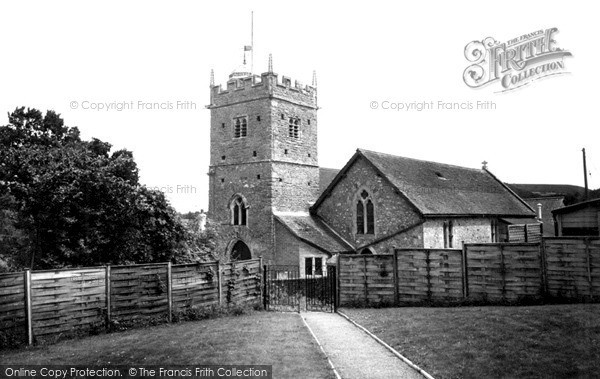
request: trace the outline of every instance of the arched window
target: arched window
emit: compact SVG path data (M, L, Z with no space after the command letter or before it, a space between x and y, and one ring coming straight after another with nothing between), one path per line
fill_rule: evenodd
M360 253L362 255L373 255L373 251L371 249L367 248L363 249Z
M356 205L356 234L375 234L374 217L374 206L373 201L370 195L366 190L362 190L357 200Z
M230 206L231 212L231 225L247 225L247 206L245 201L239 194L232 199Z
M247 260L252 259L251 253L249 248L243 241L239 240L233 246L231 251L230 260L233 261Z

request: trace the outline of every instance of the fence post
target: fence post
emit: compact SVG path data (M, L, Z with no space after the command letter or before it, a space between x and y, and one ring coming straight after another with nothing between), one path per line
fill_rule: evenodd
M591 255L590 248L589 243L590 245L590 239L586 237L584 240L586 254L587 264L587 268L588 278L589 288L590 293L589 295L591 299L593 296L592 276L591 273Z
M264 284L265 283L264 279L265 273L264 275L263 264L263 260L262 256L259 256L259 272L261 276L260 277L260 301L263 302L263 308L264 306L264 295L265 291Z
M341 284L341 279L340 275L341 271L342 253L338 253L337 263L336 268L336 308L337 310L340 306L341 300L341 289L340 282Z
M398 252L394 247L393 254L393 270L394 292L394 305L397 306L399 305L399 297L398 280L399 282L398 273Z
M262 301L263 299L263 308L268 311L268 299L270 291L268 280L268 276L269 274L267 264L262 267L263 276L262 281L263 279L263 286L264 290L263 295Z
M504 245L500 243L500 270L502 282L502 301L505 301L506 297L506 271L504 255ZM525 227L527 227L526 224Z
M464 299L467 299L469 295L468 286L468 276L467 255L467 247L463 240L462 242L462 268L463 290L463 295Z
M173 308L172 299L172 263L168 261L167 266L167 286L168 308L168 322L171 323L172 321L172 312Z
M432 297L432 293L431 288L432 287L431 280L431 267L430 254L430 250L426 248L425 252L426 256L425 263L426 261L426 270L427 290L427 301L431 301Z
M111 268L110 264L109 264L105 266L105 286L106 308L106 327L109 328L111 320Z
M218 295L218 303L220 307L222 304L222 278L221 265L220 261L217 261L217 275Z
M548 283L547 274L548 276L547 269L546 255L545 246L545 238L542 236L540 244L540 259L542 282L542 293L545 298L548 294Z
M365 303L368 304L368 287L367 264L367 255L365 255L363 256L364 266L364 285L365 299Z
M28 345L33 345L33 337L32 316L32 312L31 289L31 270L27 268L24 272L24 283L25 299L26 321L28 341Z

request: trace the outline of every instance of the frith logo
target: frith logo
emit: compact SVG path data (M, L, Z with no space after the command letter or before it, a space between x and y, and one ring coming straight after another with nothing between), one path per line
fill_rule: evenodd
M540 30L512 39L505 43L501 43L490 37L480 41L473 41L465 46L465 57L472 64L464 70L463 78L468 87L479 88L494 82L499 81L502 87L500 93L521 87L541 78L553 75L567 74L565 70L564 58L573 55L568 51L558 48L553 37L558 31L557 27L544 30Z

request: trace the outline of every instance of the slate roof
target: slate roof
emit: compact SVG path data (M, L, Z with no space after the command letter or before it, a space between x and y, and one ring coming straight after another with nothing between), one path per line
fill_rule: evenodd
M285 226L294 235L301 240L327 253L332 254L343 252L353 251L353 248L344 243L342 239L338 237L316 216L305 214L285 214L275 214L275 218Z
M324 168L320 167L319 170L319 194L323 192L329 185L333 180L339 171L339 169L328 168Z
M336 177L325 192L330 191L334 188L336 183L358 157L363 157L404 196L425 216L484 216L535 217L535 212L521 199L493 175L489 171L482 169L474 169L380 153L362 149L358 149L354 156ZM323 193L314 205L315 210L327 194Z

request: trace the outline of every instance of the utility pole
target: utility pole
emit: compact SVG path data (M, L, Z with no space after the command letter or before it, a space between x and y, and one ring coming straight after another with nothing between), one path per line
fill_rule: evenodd
M587 174L586 155L585 148L582 149L583 156L583 160L584 180L584 184L585 188L584 197L584 201L587 201L588 199L588 183Z

